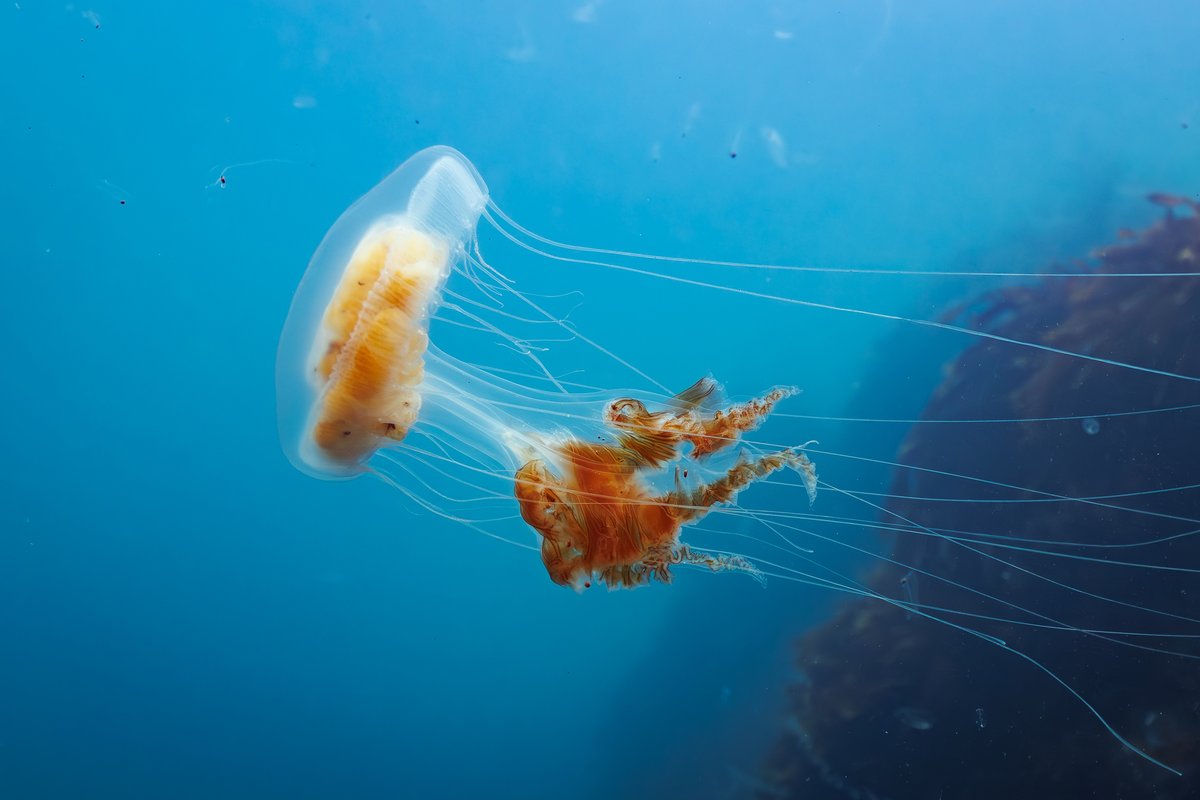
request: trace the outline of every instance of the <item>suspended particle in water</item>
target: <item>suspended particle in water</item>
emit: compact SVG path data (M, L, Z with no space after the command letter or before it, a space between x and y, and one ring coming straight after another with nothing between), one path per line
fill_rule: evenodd
M1094 435L1098 433L1100 429L1100 423L1098 419L1090 417L1082 420L1082 428L1087 435Z
M206 189L226 189L228 185L228 176L235 170L269 164L282 164L291 165L296 163L287 159L275 158L265 158L252 161L235 163L224 167L213 166L210 171L210 175L217 172L217 177L211 183L207 184Z
M905 597L906 613L906 619L911 619L913 615L911 609L912 607L917 605L917 577L915 573L910 570L900 579L901 588Z
M934 725L934 718L931 712L925 709L917 707L901 707L894 710L894 715L898 721L910 728L920 731L930 730Z
M572 12L571 17L576 23L586 24L594 22L596 18L596 13L603 0L595 0L592 2L587 2L577 8Z
M742 135L742 129L738 129L728 149L728 154L731 159L736 159L737 156L740 149L740 143Z
M786 144L780 132L773 127L765 126L761 129L761 135L770 158L777 167L786 168L789 163L789 158Z
M122 187L106 179L102 179L96 184L95 188L105 194L112 200L118 202L119 205L125 205L130 193Z

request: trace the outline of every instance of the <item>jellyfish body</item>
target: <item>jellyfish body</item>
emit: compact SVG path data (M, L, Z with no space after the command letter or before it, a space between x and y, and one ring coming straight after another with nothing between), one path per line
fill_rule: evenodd
M430 319L439 301L440 289L473 233L487 197L487 188L468 161L451 148L437 147L421 152L403 164L340 217L319 246L296 293L281 338L277 364L277 392L281 441L291 462L304 472L327 478L350 477L363 472L365 462L386 440L401 441L419 415Z

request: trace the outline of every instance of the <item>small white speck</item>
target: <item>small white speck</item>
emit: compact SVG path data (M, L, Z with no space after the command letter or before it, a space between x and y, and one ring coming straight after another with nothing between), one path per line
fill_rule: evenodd
M572 13L571 17L576 22L585 24L594 22L596 18L596 12L601 4L602 0L592 0L591 2L587 2L575 9Z
M520 47L513 47L505 50L505 55L507 59L515 63L528 63L534 61L537 56L537 51L531 43L527 43Z

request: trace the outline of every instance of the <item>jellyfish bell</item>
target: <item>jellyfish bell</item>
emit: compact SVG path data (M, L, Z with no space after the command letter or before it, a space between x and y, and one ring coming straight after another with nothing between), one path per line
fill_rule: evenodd
M440 291L455 261L462 257L487 200L487 187L468 159L449 147L433 147L414 155L341 215L319 245L295 294L280 340L276 371L279 432L284 451L294 467L317 478L351 478L365 471L365 463L383 442L402 440L419 413L429 321L440 300Z

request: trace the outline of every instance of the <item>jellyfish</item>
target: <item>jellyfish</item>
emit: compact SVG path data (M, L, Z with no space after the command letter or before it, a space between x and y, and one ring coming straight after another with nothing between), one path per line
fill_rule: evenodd
M634 587L656 579L669 583L672 566L682 564L759 574L751 562L739 555L692 549L679 538L684 525L702 518L714 505L731 503L745 486L787 467L801 475L810 496L815 493L816 471L806 454L790 447L751 456L747 450L710 480L699 479L713 456L729 448L795 390L781 386L754 400L708 411L701 407L717 394L717 384L708 377L669 399L666 410L651 411L642 400L625 396L609 401L600 414L612 441L586 441L568 431L541 428L557 414L579 416L572 408L590 401L532 391L447 353L429 339L429 322L443 303L442 291L455 265L471 264L482 271L461 270L482 293L504 286L503 279L480 260L464 262L467 246L488 196L481 177L460 153L433 147L405 163L339 220L318 250L296 294L281 340L277 372L281 437L288 456L299 469L319 477L344 478L371 471L392 479L368 462L379 452L416 450L432 458L454 461L453 451L471 453L465 468L511 473L521 518L540 535L542 559L553 582L586 589L596 580L613 587ZM674 475L672 488L656 492L651 477L670 462ZM429 451L405 442L418 424L429 429ZM477 314L467 313L486 332L505 335Z
M727 393L697 362L700 379L683 390L669 388L593 331L580 330L546 298L519 284L484 257L479 241L482 227L519 256L549 266L604 270L613 281L629 276L762 303L775 311L815 310L960 337L1006 357L1012 386L1040 398L1037 383L1107 379L1128 387L1170 386L1126 396L1124 409L1029 404L1025 414L937 419L835 418L845 424L983 429L1009 442L1037 427L1106 419L1106 436L1083 437L1087 444L1110 445L1108 419L1200 410L1196 376L1187 362L1145 358L1095 339L1104 326L1063 323L1055 331L1002 324L1039 279L1052 298L1120 294L1120 281L1150 281L1157 302L1194 303L1194 217L1169 214L1170 263L1114 257L1093 273L937 272L938 276L1009 278L1018 283L998 302L928 319L832 302L714 277L713 273L921 276L923 271L832 268L681 258L569 244L526 229L496 204L470 161L449 147L435 147L414 155L343 214L320 243L297 289L281 336L276 367L279 430L284 451L296 468L321 479L375 475L424 510L538 553L551 582L578 590L670 584L679 568L746 575L763 582L804 585L839 592L899 613L900 625L931 623L977 640L1031 667L1082 707L1121 747L1163 769L1175 771L1144 742L1124 733L1041 654L1028 652L1004 633L1012 628L1047 631L1175 658L1196 658L1200 618L1161 598L1149 600L1113 589L1108 570L1162 570L1157 546L1169 541L1183 554L1200 520L1183 512L1158 513L1146 505L1160 494L1188 492L1189 481L1093 496L1058 489L1051 463L1023 465L1026 478L988 478L987 451L969 449L988 437L954 436L947 443L975 456L982 467L957 461L943 470L925 448L918 463L872 457L767 433L773 423L832 419L793 412L803 378L784 364L760 386ZM1152 523L1131 539L1090 544L1075 531L1022 528L1020 511L1058 502ZM633 386L594 386L554 368L544 355L562 350L593 353L624 370ZM996 504L995 528L953 527L923 520L922 508ZM892 487L819 478L813 460L895 469ZM1039 599L1030 586L1086 597L1096 618L1080 618ZM847 554L887 566L889 580L866 580L828 555ZM1084 578L1059 578L1055 562L1090 565ZM857 533L897 538L889 553ZM819 490L836 508L821 513L814 504ZM1183 577L1200 574L1192 564L1170 565ZM928 475L953 483L925 489Z

